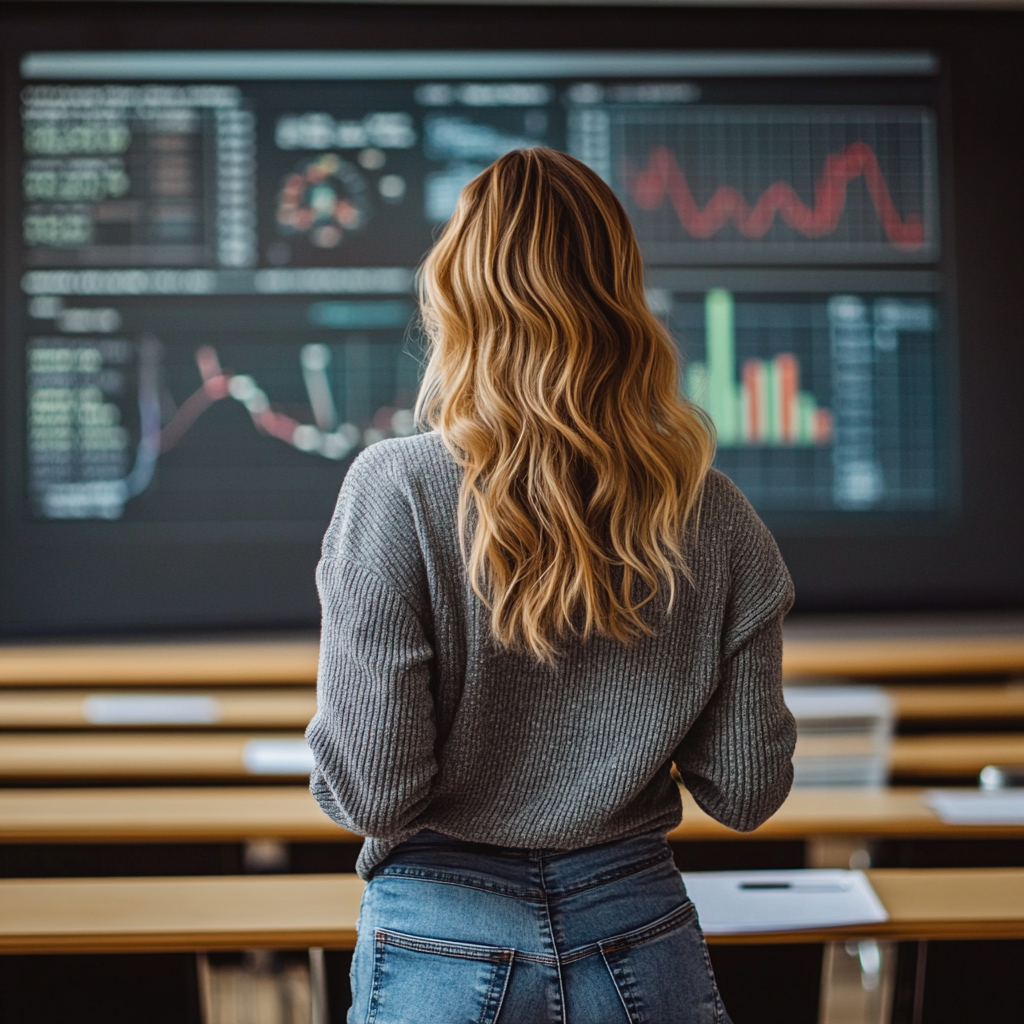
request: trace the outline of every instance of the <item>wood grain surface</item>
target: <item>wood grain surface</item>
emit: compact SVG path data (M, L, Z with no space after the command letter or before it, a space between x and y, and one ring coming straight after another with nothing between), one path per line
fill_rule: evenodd
M0 742L0 777L46 779L233 779L254 778L243 761L246 742L256 739L302 740L302 733L248 733L120 732L93 731L70 733L8 732Z
M323 813L305 785L267 786L0 790L0 842L68 843L97 842L237 842L258 837L289 841L361 841L358 837L338 827Z
M316 681L318 642L314 639L280 639L274 640L161 642L157 643L116 643L3 645L0 649L0 686L68 686L223 685L310 684Z
M295 842L357 842L360 838L338 827L322 812L304 785L229 787L157 787L0 790L0 842L43 843L128 842L237 842L260 837ZM795 789L780 810L754 833L736 833L701 812L688 792L683 794L683 823L670 834L672 841L736 840L797 840L834 835L901 838L1019 838L1024 836L1024 826L952 826L943 823L922 801L923 790L902 788L885 790Z
M138 690L96 691L77 689L0 689L0 729L94 729L111 725L97 726L96 701L114 702L135 699L205 699L217 712L207 723L182 722L180 728L243 728L304 729L316 711L315 687L310 686L294 687L184 690L179 688ZM145 727L145 723L124 722L119 728L129 729Z
M903 777L948 777L975 778L985 765L1024 765L1024 734L1010 733L940 735L898 736L893 745L891 769L893 775Z
M830 638L816 639L808 638L786 639L783 656L783 671L786 676L835 677L927 676L933 675L1014 673L1024 671L1024 634L1014 636L970 636L888 637L841 639Z
M689 793L683 792L683 823L669 835L677 841L766 839L777 840L805 840L816 836L850 835L868 838L1024 838L1024 826L967 826L946 824L923 801L925 790L914 788L850 789L830 788L795 788L777 813L759 828L751 833L738 833L717 822L699 808Z
M293 876L239 876L175 878L0 880L0 952L84 952L306 948L316 946L353 949L359 902L365 884L354 875L301 875Z
M148 697L200 697L216 702L219 712L218 719L203 726L185 723L184 728L303 728L314 714L316 704L315 687L297 686L183 689L179 687L138 689L100 690L77 688L26 688L0 689L0 729L76 729L97 728L95 721L90 719L87 702L97 699ZM898 718L902 721L935 721L940 727L943 722L976 719L1024 719L1024 682L993 685L967 682L962 684L885 686L894 701ZM124 723L123 728L139 728L138 724Z
M293 875L173 878L0 880L0 951L10 953L211 950L267 948L353 948L362 883L355 875ZM885 924L775 933L710 936L711 943L821 942L870 937L885 940L1024 938L1024 869L891 869L869 871L867 875L891 917Z
M0 647L0 686L35 686L260 685L314 683L316 677L318 642L313 638L236 641L183 641L179 642L7 644ZM791 677L860 677L1024 673L1024 629L992 633L927 631L911 625L905 631L878 635L807 635L800 631L785 638L784 673Z
M991 685L968 682L960 684L897 686L886 686L887 691L893 699L898 719L902 721L932 720L940 723L945 720L960 721L970 719L1024 719L1024 683L1017 681L1007 684Z
M255 739L302 739L302 732L142 731L81 730L74 732L8 732L0 737L0 779L199 779L218 780L253 778L242 760L246 742ZM981 769L988 764L1024 765L1024 734L1000 733L992 734L945 734L895 737L892 752L892 774L898 777L941 777L974 780ZM828 740L828 751L834 751L835 743Z

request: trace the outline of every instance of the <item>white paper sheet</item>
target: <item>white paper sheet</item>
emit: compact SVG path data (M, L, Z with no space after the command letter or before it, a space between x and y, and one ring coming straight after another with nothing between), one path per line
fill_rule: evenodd
M248 773L256 775L309 775L315 766L313 753L303 739L253 739L246 742L243 751L243 763Z
M223 714L220 702L213 697L200 695L119 694L94 694L83 700L83 715L90 724L99 725L197 724L216 724L222 720Z
M1024 788L992 791L934 790L925 793L924 801L940 818L944 823L954 825L1024 825Z
M707 934L726 934L797 930L882 922L888 920L888 914L862 871L822 869L817 870L697 872L684 872L682 876L688 892L697 909L701 926Z

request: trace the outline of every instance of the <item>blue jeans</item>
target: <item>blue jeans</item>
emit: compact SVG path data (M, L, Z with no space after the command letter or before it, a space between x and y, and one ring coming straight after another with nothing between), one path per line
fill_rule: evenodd
M644 836L568 852L517 850L458 842L432 832L422 832L395 849L370 880L362 900L352 972L353 1003L348 1024L684 1024L728 1024L697 918L664 838Z

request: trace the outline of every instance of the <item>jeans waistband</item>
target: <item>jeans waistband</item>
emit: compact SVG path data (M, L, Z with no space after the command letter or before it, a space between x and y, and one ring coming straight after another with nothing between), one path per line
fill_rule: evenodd
M398 846L375 872L374 876L398 876L466 884L527 898L563 895L604 884L658 866L665 866L673 872L672 853L662 833L637 836L572 850L537 850L512 848L462 841L425 829Z

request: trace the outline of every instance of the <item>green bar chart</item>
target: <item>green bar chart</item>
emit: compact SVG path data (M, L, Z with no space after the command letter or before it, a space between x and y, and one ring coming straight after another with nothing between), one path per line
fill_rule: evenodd
M777 446L817 446L830 444L832 434L832 412L818 403L814 395L801 387L801 361L791 352L782 351L765 358L748 358L737 368L735 300L729 289L718 288L707 291L704 302L705 338L705 359L691 361L685 370L684 387L687 397L705 409L715 426L719 447L772 445Z

